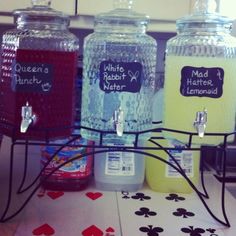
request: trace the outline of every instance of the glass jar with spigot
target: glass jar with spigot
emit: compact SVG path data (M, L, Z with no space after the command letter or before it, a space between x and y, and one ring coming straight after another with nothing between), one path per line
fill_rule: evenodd
M75 110L74 106L75 102L75 83L78 53L79 45L78 38L68 30L70 20L68 16L60 12L53 10L50 6L51 0L32 0L32 7L13 11L17 28L8 31L3 34L1 55L2 59L1 68L0 93L0 113L1 131L3 134L17 138L23 138L38 139L66 137L71 134L71 127L74 123Z
M152 100L154 95L156 66L157 46L156 40L150 36L146 34L147 25L149 20L145 15L137 13L132 9L133 0L114 0L114 10L95 16L95 25L94 32L86 37L84 44L83 77L81 117L81 125L91 129L81 129L82 136L91 140L95 140L99 145L100 134L103 133L102 144L110 147L103 153L95 154L95 161L94 168L96 185L99 189L106 190L120 190L135 191L141 187L144 179L144 157L138 154L114 151L116 147L125 146L133 147L136 140L135 132L138 133L152 128ZM149 133L139 136L139 141L148 139Z
M203 144L216 145L224 141L222 134L233 132L235 127L236 91L236 39L230 35L231 29L232 21L216 12L216 4L215 0L196 0L192 14L177 20L177 35L167 42L165 70L164 101L164 127L171 129L199 134L193 137L193 143L198 144ZM189 136L182 133L164 132L165 138L176 139L185 143L189 143ZM207 133L215 133L221 135L204 135ZM232 141L234 137L232 135L227 141Z
M133 0L114 0L114 10L95 16L95 23L94 32L86 37L84 44L84 57L83 64L84 68L83 79L82 102L82 114L81 121L82 125L99 131L114 131L116 134L106 134L107 138L128 140L133 142L134 136L123 133L148 130L152 127L152 101L154 90L154 86L156 67L157 44L155 39L146 34L147 25L149 21L147 16L135 12L132 8ZM81 130L82 136L94 140L99 140L99 133L89 130Z

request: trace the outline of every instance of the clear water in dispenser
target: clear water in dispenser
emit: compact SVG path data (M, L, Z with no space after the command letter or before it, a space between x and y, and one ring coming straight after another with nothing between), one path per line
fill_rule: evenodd
M134 147L135 135L125 132L140 132L148 130L152 128L152 102L154 94L156 66L157 46L156 40L150 36L146 34L148 19L145 15L137 13L132 9L132 0L114 0L114 10L95 16L95 23L94 32L86 37L84 43L83 75L81 125L91 129L81 129L81 136L87 139L94 140L98 145L101 132L103 132L103 140L102 144L110 147L104 148L104 152L95 154L94 168L96 185L99 189L106 190L116 190L135 191L143 185L145 165L144 156L129 152L121 152L115 148ZM150 132L139 136L139 140L140 146L142 141L148 139Z
M157 43L155 39L146 34L146 30L148 19L145 15L139 14L132 10L132 1L114 0L114 10L95 16L95 23L94 32L85 38L84 47L82 105L81 125L86 127L101 131L114 131L116 134L108 134L104 137L111 139L134 141L134 135L123 134L125 132L136 132L147 130L152 127L152 101L154 93L154 89L156 66ZM82 137L92 140L99 140L99 132L88 130L81 130Z

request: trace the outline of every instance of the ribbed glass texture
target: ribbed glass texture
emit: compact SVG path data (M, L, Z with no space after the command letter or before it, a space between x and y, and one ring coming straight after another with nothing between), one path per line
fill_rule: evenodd
M45 127L49 128L61 126L71 126L74 122L74 90L73 90L76 72L76 64L79 47L79 41L77 37L68 31L69 17L48 7L45 3L42 6L16 10L14 13L16 24L16 28L5 32L2 39L1 52L1 69L0 92L0 121L17 127L22 124L21 109L25 104L29 103L33 110L36 116L36 120L32 125L43 130ZM39 139L43 138L36 132L27 130L24 134L20 134L20 129L17 129L17 135ZM58 133L50 135L52 137L64 137L71 133L69 128L65 133L58 131ZM44 72L45 76L41 77L43 73L43 69L36 71L36 68L40 68L41 65L51 69L50 73ZM11 135L8 127L4 128L4 134ZM23 69L19 72L14 65L18 65L25 70L23 76ZM34 1L39 3L48 1ZM38 77L37 83L35 82Z
M133 25L130 29L125 26L117 27L106 31L100 30L90 35L86 38L84 48L83 77L82 108L82 125L91 128L103 131L115 131L113 116L115 111L120 107L124 112L124 131L142 131L152 128L152 114L151 105L153 96L155 79L156 65L156 58L157 48L156 41L151 37L142 32L134 30ZM139 63L142 65L141 86L140 91L135 93L124 91L121 92L117 91L107 93L101 90L100 85L100 66L103 61L107 61L129 63ZM90 139L97 140L99 137L99 133L82 130L82 135ZM135 136L123 135L122 139L131 141ZM113 139L119 139L116 134L112 135L106 136Z
M235 40L236 39L229 34L229 29L225 28L219 28L217 33L217 30L202 32L198 32L196 28L192 33L191 31L184 33L179 34L175 37L171 39L167 42L167 55L182 56L208 57L213 57L220 58L218 57L226 58L230 58L235 57L236 53Z
M192 143L203 145L217 145L223 142L223 138L219 136L205 136L205 133L222 133L233 132L235 125L235 107L236 97L235 83L236 43L236 39L230 34L232 22L231 20L213 11L214 0L197 0L193 14L177 20L177 35L167 42L166 52L164 98L163 126L166 128L191 132L197 132L198 136L193 137ZM188 143L190 138L186 135L168 132L164 132L164 137L172 139L176 139L184 143ZM197 114L205 110L205 120L198 121ZM234 137L231 135L228 141L232 141Z

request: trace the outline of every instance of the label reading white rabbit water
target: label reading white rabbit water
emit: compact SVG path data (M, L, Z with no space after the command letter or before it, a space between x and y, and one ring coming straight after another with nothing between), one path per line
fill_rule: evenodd
M179 150L175 149L177 150L170 150L169 152L172 156L172 157L168 155L167 160L169 162L175 166L177 167L177 166L173 159L174 158L178 163L181 167L187 176L191 178L192 177L194 176L194 169L193 152L188 150ZM182 176L179 172L169 165L166 165L166 177L174 177L181 178ZM169 145L175 147L177 146Z
M140 91L141 87L142 66L140 63L136 62L129 62L123 63L125 62L102 61L100 65L100 81L99 83L100 89L106 93L115 92L127 92L136 93Z
M121 176L134 176L135 174L135 170L134 153L130 152L129 153L125 152L115 151L111 151L113 152L107 152L106 154L105 173L106 175ZM110 144L108 145L112 145L114 144ZM112 150L112 149L113 148L109 149Z

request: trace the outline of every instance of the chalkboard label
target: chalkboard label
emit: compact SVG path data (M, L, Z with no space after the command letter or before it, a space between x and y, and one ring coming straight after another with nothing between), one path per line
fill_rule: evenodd
M12 90L18 92L32 92L45 93L49 93L52 87L53 70L53 66L50 64L42 63L22 62L18 62L16 61L13 66L12 75L12 80L11 87L12 85Z
M115 92L127 92L136 93L140 91L141 87L142 66L140 63L136 62L126 62L128 63L123 62L103 61L100 65L100 81L99 83L100 89L106 93Z
M183 96L190 97L202 97L219 98L221 97L223 93L224 71L222 68L216 67L211 68L199 67L194 67L186 66L182 68L181 73L181 79L180 92Z

